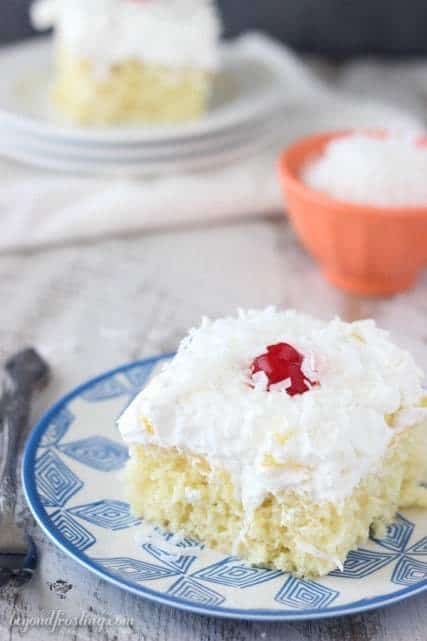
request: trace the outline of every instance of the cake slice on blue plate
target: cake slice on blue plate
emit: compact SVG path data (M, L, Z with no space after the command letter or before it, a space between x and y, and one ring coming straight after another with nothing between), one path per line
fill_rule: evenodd
M85 125L145 122L182 122L200 117L207 107L213 78L219 67L219 46L221 22L213 0L37 0L32 6L32 20L35 27L42 30L54 27L56 36L56 76L53 88L53 101L58 110L74 123Z
M387 333L377 328L372 320L348 323L335 319L327 323L293 311L280 311L270 308L212 321L205 319L198 329L192 329L175 356L130 405L119 421L119 428L130 450L127 478L129 497L134 513L175 533L196 537L208 545L258 564L309 576L322 575L344 564L348 552L367 540L371 529L379 536L392 521L399 507L427 506L426 490L422 487L427 461L427 412L423 399L422 374L409 354L392 343Z

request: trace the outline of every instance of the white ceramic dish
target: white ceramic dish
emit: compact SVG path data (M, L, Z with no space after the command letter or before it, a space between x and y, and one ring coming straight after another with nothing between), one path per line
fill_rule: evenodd
M58 155L74 161L106 161L116 163L162 161L178 161L196 156L202 158L208 157L230 148L246 147L256 142L271 138L279 126L283 115L279 112L274 114L266 121L255 123L250 127L237 128L227 134L222 133L215 137L199 138L192 141L176 142L156 146L136 145L120 145L110 146L102 145L71 145L55 139L43 138L29 133L6 128L0 139L0 149L8 150L14 147L23 150L32 155Z
M282 64L282 51L271 39L258 34L249 34L222 46L222 72L219 76L214 89L209 111L204 118L189 124L156 126L127 126L107 128L78 128L62 123L49 107L48 89L52 71L52 42L50 38L37 39L0 50L0 125L47 139L53 139L75 144L95 144L116 145L130 144L153 145L215 135L267 117L284 102L286 95L286 76Z
M184 156L175 156L171 155L165 158L135 157L128 159L110 159L89 157L59 153L26 145L20 146L16 141L5 144L0 143L0 156L42 169L67 173L85 175L128 176L157 176L187 172L194 172L224 167L233 163L244 160L271 147L275 142L273 136L247 141L237 145L231 143L220 149L213 150L208 154L202 155L195 153Z

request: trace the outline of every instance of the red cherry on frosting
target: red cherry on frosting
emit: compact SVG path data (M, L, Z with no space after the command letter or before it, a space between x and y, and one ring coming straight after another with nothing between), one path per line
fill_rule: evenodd
M290 378L291 385L285 389L290 396L303 393L309 390L311 386L318 384L318 381L312 381L306 377L302 370L302 365L304 357L293 347L286 343L279 343L267 347L267 352L255 358L251 366L251 373L264 372L268 380L268 391L270 386Z

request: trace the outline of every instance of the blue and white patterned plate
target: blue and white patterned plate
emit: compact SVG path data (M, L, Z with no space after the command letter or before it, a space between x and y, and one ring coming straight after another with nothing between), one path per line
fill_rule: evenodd
M23 482L28 503L43 530L62 550L88 569L109 582L148 599L193 612L237 619L268 620L313 619L354 613L392 603L427 589L427 512L412 511L399 515L383 540L370 542L362 548L349 554L343 572L336 571L319 580L304 580L276 571L253 567L237 559L208 549L191 539L177 540L172 534L140 522L132 516L122 494L121 470L126 463L127 453L116 427L116 419L153 373L171 355L166 355L127 365L102 375L80 386L54 405L33 430L26 447L23 465Z

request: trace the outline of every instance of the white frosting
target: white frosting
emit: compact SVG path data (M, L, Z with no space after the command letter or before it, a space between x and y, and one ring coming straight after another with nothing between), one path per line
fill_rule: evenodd
M280 312L268 307L265 311L240 312L237 318L225 318L213 322L207 319L183 341L176 356L149 384L128 408L119 421L119 427L126 444L145 443L191 451L205 456L213 466L219 465L228 469L247 510L259 504L267 494L290 488L309 494L315 499L339 502L348 495L365 475L375 470L395 432L412 426L427 416L426 410L420 408L423 375L409 354L392 343L387 333L377 328L372 320L345 323L338 319L326 323L292 311ZM279 386L267 392L262 376L258 376L255 386L248 385L250 366L255 357L265 352L267 345L288 341L304 356L303 371L321 383L302 394L290 396ZM154 427L154 435L145 429L142 417L147 417Z
M125 60L134 59L177 67L188 66L213 70L217 68L219 53L220 19L212 0L39 0L32 5L31 18L36 28L42 30L52 27L56 28L59 45L64 48L72 55L92 61L98 70Z

